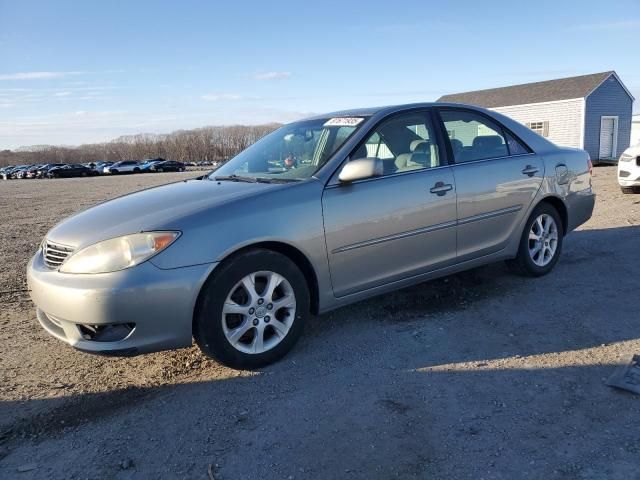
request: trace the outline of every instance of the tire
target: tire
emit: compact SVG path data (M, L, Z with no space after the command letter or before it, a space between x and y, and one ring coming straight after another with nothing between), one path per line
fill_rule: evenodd
M241 369L255 369L277 361L291 349L298 339L309 316L310 304L308 285L304 276L295 263L285 256L269 250L255 249L238 255L226 261L216 269L201 290L194 318L194 339L204 354L229 367ZM268 277L277 282L272 295L265 294ZM255 294L252 302L243 283L248 278ZM277 301L284 302L281 307L274 305ZM229 337L235 333L235 345ZM230 309L243 313L233 313Z
M561 255L564 232L560 216L556 209L550 204L544 202L536 206L526 223L521 238L516 258L506 263L513 272L524 276L537 277L548 274L554 267ZM545 229L540 226L545 226L547 233L538 240L530 237L530 233L534 236ZM535 242L542 242L542 246L534 255L533 253L540 244Z
M136 167L136 168L133 169L133 173L136 174L136 173L140 173L140 169Z
M633 186L629 187L621 187L621 190L623 194L631 194L640 193L640 187L636 187Z
M163 169L161 168L157 168L156 171L159 172L163 172Z
M110 170L110 173L116 175L120 172L116 169L117 170Z

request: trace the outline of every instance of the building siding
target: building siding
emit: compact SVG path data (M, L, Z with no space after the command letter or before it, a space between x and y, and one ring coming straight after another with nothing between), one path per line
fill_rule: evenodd
M615 76L612 75L586 98L585 131L585 143L584 148L590 155L592 159L599 159L600 138L601 116L618 116L618 127L617 146L615 154L616 159L630 144L632 112L632 100Z
M635 145L639 143L640 143L640 115L634 115L633 118L631 128L631 138L630 145Z
M560 146L582 148L582 129L584 124L583 111L584 100L582 98L562 101L492 108L491 109L508 116L523 124L534 122L548 122L548 139Z

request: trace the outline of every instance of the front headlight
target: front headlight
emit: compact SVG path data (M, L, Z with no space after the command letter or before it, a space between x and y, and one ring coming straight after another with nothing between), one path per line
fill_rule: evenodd
M164 231L132 234L103 241L87 247L71 255L61 266L60 272L82 274L107 273L125 269L141 263L168 247L178 238L180 232L170 232Z

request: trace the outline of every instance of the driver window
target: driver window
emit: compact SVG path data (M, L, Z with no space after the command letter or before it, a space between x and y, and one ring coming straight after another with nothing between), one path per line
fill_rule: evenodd
M383 175L388 175L436 167L440 165L440 158L432 124L427 114L414 114L402 115L393 118L378 126L362 145L354 151L350 158L354 159L368 157L379 158L383 163Z

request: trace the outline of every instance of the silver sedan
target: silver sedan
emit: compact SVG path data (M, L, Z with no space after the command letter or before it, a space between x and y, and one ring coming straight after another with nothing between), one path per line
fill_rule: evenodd
M103 354L126 355L191 346L193 338L205 354L236 368L256 368L281 358L297 341L309 316L396 289L488 263L506 260L515 272L535 277L550 273L561 255L563 236L590 218L594 204L590 159L585 151L558 147L518 123L493 111L457 104L416 104L327 114L283 126L205 177L154 188L109 201L74 215L52 228L28 266L28 284L40 324L51 334L81 350Z

